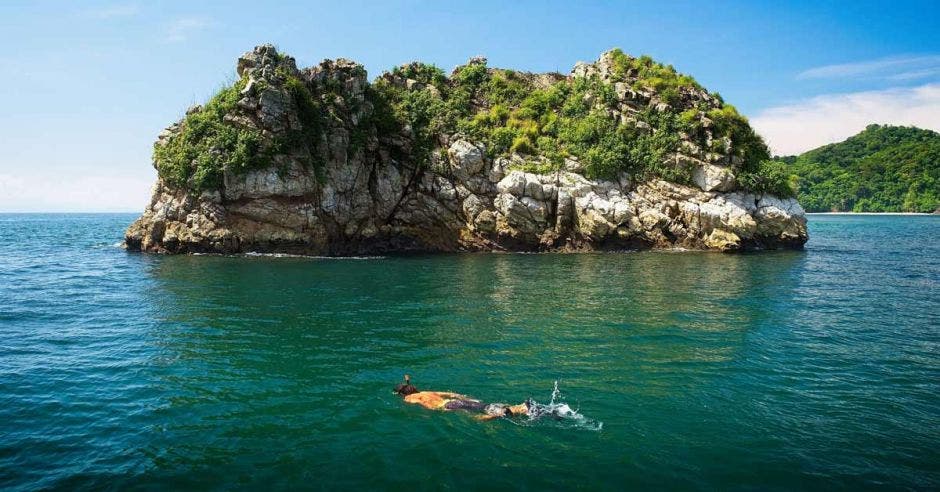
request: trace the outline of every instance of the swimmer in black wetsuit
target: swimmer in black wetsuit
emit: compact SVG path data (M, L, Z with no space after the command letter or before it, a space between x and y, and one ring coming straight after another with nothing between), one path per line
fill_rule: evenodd
M410 383L410 376L406 374L403 383L395 386L395 392L404 398L405 402L420 405L428 409L448 411L461 410L482 414L476 418L487 420L495 418L528 415L530 406L528 402L516 405L497 403L485 404L480 401L458 393L429 391L420 391Z

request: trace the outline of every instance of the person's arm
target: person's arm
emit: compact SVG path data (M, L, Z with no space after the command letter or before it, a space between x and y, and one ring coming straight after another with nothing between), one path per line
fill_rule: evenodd
M481 414L483 415L478 415L474 418L480 421L488 421L494 419L500 418L502 416L497 415Z

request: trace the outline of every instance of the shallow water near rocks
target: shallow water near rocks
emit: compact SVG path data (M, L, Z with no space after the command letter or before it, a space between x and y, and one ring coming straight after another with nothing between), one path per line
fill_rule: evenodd
M0 215L0 489L47 488L462 488L618 488L656 485L681 488L840 489L871 487L937 489L940 477L940 217L812 216L806 251L735 255L655 252L560 255L476 254L374 258L357 261L290 257L156 256L128 253L114 246L135 215ZM595 426L554 419L479 422L466 415L438 413L403 404L390 390L407 371L419 388L463 392L487 401L518 403L529 397L547 404L557 379L562 402Z

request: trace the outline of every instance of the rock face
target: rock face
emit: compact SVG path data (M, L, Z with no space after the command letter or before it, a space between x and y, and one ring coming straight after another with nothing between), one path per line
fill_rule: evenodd
M346 60L328 61L301 71L268 44L240 57L236 70L246 81L235 110L224 119L234 126L253 129L268 137L302 129L300 110L276 72L286 66L312 87L325 84L333 88L329 118L314 149L273 155L270 165L242 172L225 168L218 186L198 191L159 178L146 211L125 233L129 250L174 253L203 252L283 252L328 255L354 255L404 251L579 251L633 248L683 248L727 251L801 247L807 238L805 213L796 200L738 190L733 169L718 158L707 161L691 156L694 186L654 179L636 181L624 172L615 180L588 179L579 173L582 164L573 156L556 170L540 174L522 171L515 164L522 156L490 157L484 144L457 133L438 136L428 164L418 166L408 159L415 143L407 134L384 134L372 127L362 132L375 108L367 96L369 84L361 67ZM571 77L604 70L603 59L595 64L578 64ZM178 123L162 133L155 146L164 145L181 130ZM401 84L415 86L415 81L399 80ZM320 166L307 165L312 156Z

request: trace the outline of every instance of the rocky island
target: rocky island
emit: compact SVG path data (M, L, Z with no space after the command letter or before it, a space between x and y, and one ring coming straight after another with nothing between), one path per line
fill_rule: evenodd
M806 220L782 165L771 161L766 145L736 110L688 76L646 57L631 57L616 49L605 53L594 63L578 63L569 74L537 74L488 67L485 58L476 57L447 76L433 65L410 63L383 74L370 83L362 66L342 58L299 70L294 59L265 44L238 58L236 82L162 132L154 145L154 163L159 175L149 207L125 232L129 250L172 253L282 252L324 255L354 255L406 251L577 251L648 248L680 248L728 251L801 247L807 239Z

